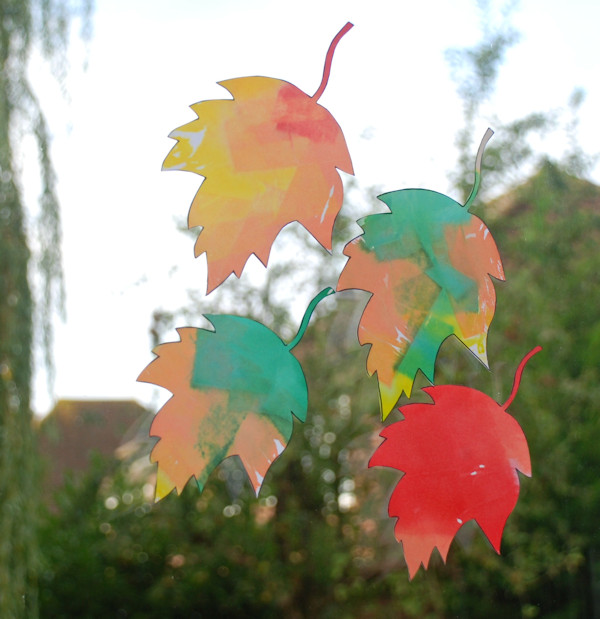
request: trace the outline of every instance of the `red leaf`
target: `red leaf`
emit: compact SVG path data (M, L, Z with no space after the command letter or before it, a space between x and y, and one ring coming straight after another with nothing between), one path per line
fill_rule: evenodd
M467 387L451 385L429 387L424 389L432 398L433 404L410 404L399 409L406 419L387 426L381 433L385 441L377 448L368 465L390 467L406 472L391 495L388 512L391 517L396 517L395 536L402 545L411 580L422 564L426 569L433 550L436 546L445 562L452 538L465 522L475 519L498 554L505 524L518 499L519 485L518 470L531 477L531 463L526 439L520 426L505 410L516 392L524 363L541 348L537 347L522 361L517 372L513 392L505 405L501 406L485 394Z

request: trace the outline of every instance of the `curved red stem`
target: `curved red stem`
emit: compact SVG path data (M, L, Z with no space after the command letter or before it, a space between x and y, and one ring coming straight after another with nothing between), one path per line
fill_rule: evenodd
M341 29L332 41L330 45L326 56L322 80L318 89L312 97L316 102L323 93L327 85L330 73L333 56L337 45L343 36L353 27L353 23L347 22L345 26Z
M518 367L516 372L511 393L509 397L505 403L502 408L506 410L512 403L517 393L520 383L522 374L525 366L530 359L536 354L542 350L542 346L538 346L533 349L523 358Z

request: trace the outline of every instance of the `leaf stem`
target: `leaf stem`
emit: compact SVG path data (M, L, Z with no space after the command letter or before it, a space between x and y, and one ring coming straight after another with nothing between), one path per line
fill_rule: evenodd
M331 42L326 56L322 80L318 89L312 97L316 101L318 101L325 89L327 85L331 69L332 59L337 45L341 39L353 26L352 22L347 22L345 26L341 29Z
M472 204L476 197L480 186L481 178L481 172L482 160L485 148L489 140L490 140L494 133L492 129L488 128L485 133L478 148L475 165L475 178L472 190L464 206L468 210Z
M525 366L530 359L536 354L542 350L542 346L538 346L533 349L523 358L518 367L515 376L511 393L505 404L501 407L505 410L511 405L517 393L519 387L522 374Z
M335 294L335 290L329 287L321 291L310 303L306 310L297 333L293 340L287 345L287 349L291 351L301 340L308 326L309 322L316 307L320 301L331 294Z

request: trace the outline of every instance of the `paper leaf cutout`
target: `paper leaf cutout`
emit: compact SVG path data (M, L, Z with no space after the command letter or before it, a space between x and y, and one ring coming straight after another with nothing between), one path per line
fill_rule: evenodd
M317 102L328 81L333 53L338 41L353 25L347 24L334 39L328 52L321 86L312 97L288 82L266 77L245 77L220 82L233 96L233 100L204 101L191 106L199 118L170 133L177 142L166 158L162 169L190 171L206 177L190 206L188 228L203 226L195 246L196 257L206 252L208 268L207 292L211 292L232 273L239 277L249 257L254 253L266 267L272 245L280 230L290 222L299 221L326 249L331 250L333 224L343 202L343 187L337 168L353 175L353 168L342 131L333 116Z
M301 366L291 352L303 335L316 305L334 291L329 287L316 296L307 309L296 337L287 345L267 327L251 319L230 315L206 315L215 331L188 327L176 329L181 341L158 345L154 351L157 356L140 374L138 381L152 383L169 390L173 395L157 414L151 426L150 435L160 437L152 452L151 461L158 463L156 494L157 502L175 489L180 494L190 478L194 476L201 492L213 469L225 458L235 455L239 456L257 496L270 466L286 447L293 430L293 416L305 422L307 411L307 385Z
M154 350L158 356L140 375L139 380L156 384L169 390L174 394L157 415L151 427L151 435L161 437L152 452L152 461L158 463L156 498L161 499L175 488L180 494L190 477L194 476L201 491L213 469L225 458L238 454L257 495L268 468L288 444L293 428L292 412L300 421L305 421L307 410L307 387L301 366L278 336L261 324L249 319L227 315L209 315L208 318L215 328L214 332L203 329L179 328L180 342L160 345Z
M522 360L517 371L511 395L502 407L486 395L468 387L449 385L424 388L433 400L433 404L410 404L399 408L405 419L387 426L380 434L384 439L371 458L369 465L390 467L406 472L392 493L388 510L389 515L398 519L395 528L395 536L402 544L410 578L414 577L421 564L427 568L432 551L436 546L445 562L452 539L463 524L474 518L498 554L505 524L517 501L519 493L519 480L517 470L531 477L531 463L526 439L518 422L505 411L514 399L524 366L541 348L537 347Z
M358 221L365 233L346 244L344 254L350 258L340 275L337 290L360 289L373 293L360 320L358 335L361 345L372 344L366 364L369 375L377 373L384 420L403 393L410 397L415 376L419 368L433 384L435 360L442 342L451 335L456 335L487 368L486 344L488 329L494 314L496 298L494 287L488 274L500 280L504 279L502 263L495 243L488 229L480 219L467 211L479 187L481 161L484 147L492 132L488 130L477 155L476 180L472 193L464 207L447 196L430 190L410 189L387 193L378 197L389 207L390 212L368 216Z

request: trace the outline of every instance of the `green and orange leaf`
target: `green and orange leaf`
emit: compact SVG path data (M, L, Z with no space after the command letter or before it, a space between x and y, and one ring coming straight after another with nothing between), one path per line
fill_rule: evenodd
M494 314L496 297L490 275L500 280L504 279L502 263L495 243L486 225L467 210L474 193L464 207L447 196L428 190L410 189L383 194L380 198L389 208L391 212L368 216L359 222L365 233L347 244L344 254L350 258L339 278L337 290L361 289L372 293L359 324L358 338L362 345L371 344L366 367L370 375L377 373L383 418L387 416L403 393L410 397L415 376L419 368L432 383L438 349L446 338L453 335L460 339L483 364L487 366L486 344L488 329ZM484 141L478 155L476 190L479 183L479 170Z
M160 500L175 488L179 494L192 476L202 490L210 474L223 459L235 455L239 456L257 495L270 466L286 447L293 430L293 414L304 422L307 410L307 391L305 379L299 363L275 334L258 322L235 316L206 316L215 327L215 331L192 328L178 328L180 342L162 344L155 349L157 357L140 375L139 380L156 384L169 390L174 394L157 415L151 427L151 435L161 437L152 452L152 461L158 463L156 499Z
M293 416L302 421L306 420L308 398L306 381L300 364L291 352L304 333L316 304L334 291L329 288L318 294L308 307L296 337L287 345L267 327L251 319L230 315L206 315L215 331L188 327L177 329L181 341L162 344L153 350L157 356L141 373L138 380L158 385L170 391L173 395L157 414L152 424L150 434L160 438L151 454L152 461L157 463L156 501L162 499L174 489L180 494L190 478L194 476L201 492L211 472L222 460L235 455L239 457L257 496L269 468L286 447L293 430Z
M353 174L353 168L342 131L332 115L317 102L327 83L335 45L352 24L347 24L332 42L327 56L322 84L314 96L310 96L288 82L266 77L245 77L219 82L233 95L233 100L204 101L191 106L199 118L174 130L169 136L178 141L166 158L162 169L191 171L205 178L191 205L188 220L189 228L203 227L195 246L195 256L206 253L208 268L208 293L216 288L232 273L239 277L249 257L254 253L263 264L267 264L272 244L282 228L293 221L299 221L326 249L331 250L333 224L343 202L343 188L338 169Z

